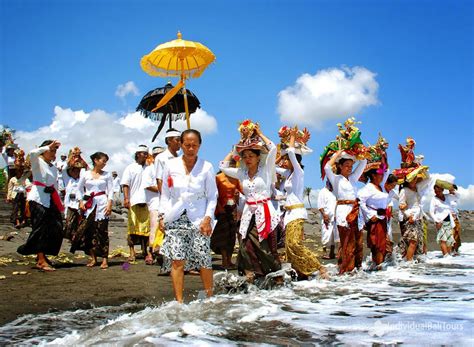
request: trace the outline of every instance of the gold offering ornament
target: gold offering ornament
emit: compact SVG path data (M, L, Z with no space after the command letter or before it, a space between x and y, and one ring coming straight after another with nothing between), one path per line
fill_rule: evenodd
M183 40L181 32L177 32L177 39L159 45L150 53L142 57L140 64L143 70L148 74L155 77L180 77L180 82L163 97L152 112L164 106L172 97L178 93L181 88L183 89L187 126L188 130L190 127L190 123L186 89L186 80L190 78L196 78L200 77L206 68L215 61L215 56L211 50L204 45L198 42Z

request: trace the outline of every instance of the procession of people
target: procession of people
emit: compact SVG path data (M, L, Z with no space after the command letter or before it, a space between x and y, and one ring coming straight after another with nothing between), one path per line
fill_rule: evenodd
M462 240L457 208L459 197L455 183L438 180L430 187L428 169L414 153L415 140L408 137L405 145L399 145L402 161L399 169L390 169L387 154L388 142L380 135L374 146L363 146L356 120L350 117L344 124L338 124L338 136L325 147L320 159L321 175L325 186L319 193L317 210L321 215L321 237L322 253L309 248L304 244L305 222L309 216L304 202L305 190L305 173L303 159L310 160L312 151L307 145L311 136L308 130L285 126L278 131L279 142L275 143L262 130L259 124L247 119L239 124L238 140L218 166L218 173L200 150L203 141L199 131L191 129L181 132L171 127L165 134L166 148L157 146L150 149L145 145L136 146L133 159L119 178L117 172L107 170L108 154L98 151L90 156L90 167L82 157L79 147L71 148L68 155L55 162L61 144L56 140L46 140L26 156L10 138L2 139L2 154L6 163L7 199L12 205L11 221L18 230L29 224L32 229L26 242L17 249L21 255L36 254L37 269L45 272L56 271L48 256L58 254L64 238L70 241L70 252L82 251L90 257L87 266L92 267L108 268L109 247L108 222L113 208L123 206L128 212L127 234L124 238L130 248L129 264L143 258L147 265L161 265L160 274L170 274L176 300L182 303L185 274L198 270L207 296L213 295L213 268L211 250L222 257L221 270L236 270L250 283L255 283L282 269L282 262L289 262L298 280L316 278L331 279L321 259L336 259L339 275L350 274L362 268L364 253L364 237L372 258L367 263L369 270L381 270L397 253L408 262L427 252L426 222L434 223L437 233L436 239L444 256L457 255ZM394 243L392 220L397 204L401 235L398 245ZM430 194L432 188L433 194L426 214L421 199ZM282 276L274 276L275 284L282 284Z

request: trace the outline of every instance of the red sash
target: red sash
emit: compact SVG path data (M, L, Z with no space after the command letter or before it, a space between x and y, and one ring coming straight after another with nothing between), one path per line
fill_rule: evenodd
M85 204L86 205L84 205L86 209L90 209L92 206L94 197L106 194L105 191L100 191L102 192L92 192Z
M54 204L61 213L64 212L64 207L62 203L59 195L57 191L54 186L55 185L48 186L53 189L53 192L51 193L51 197L53 201ZM38 181L33 181L33 185L34 185L42 187L47 187L46 184L43 183Z
M265 227L264 228L259 234L262 238L262 239L266 239L271 232L271 216L270 211L268 205L268 201L271 200L267 198L265 199L254 201L247 201L246 203L249 205L254 205L263 204L264 210Z

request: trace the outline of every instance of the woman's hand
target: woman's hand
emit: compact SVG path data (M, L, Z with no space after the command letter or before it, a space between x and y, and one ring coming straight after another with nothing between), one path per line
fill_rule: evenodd
M49 145L49 149L52 150L58 149L60 147L61 143L59 141L55 140L53 140L53 142Z
M415 221L414 220L413 216L410 216L408 219L408 223L410 224L414 224Z
M442 223L440 221L439 223L435 223L436 229L438 230L442 227Z
M81 200L79 202L79 206L80 210L84 212L86 210L84 202Z
M379 219L375 216L372 216L370 219L371 222L375 222Z
M208 236L212 235L211 219L209 216L205 216L200 225L200 231L203 235Z
M161 230L164 234L165 233L165 229L164 220L163 216L160 216L159 219L159 226L160 232Z
M128 209L130 209L130 202L128 198L124 198L123 206Z
M107 216L111 215L112 209L112 201L109 200L109 201L105 209L105 213L104 211L105 216Z

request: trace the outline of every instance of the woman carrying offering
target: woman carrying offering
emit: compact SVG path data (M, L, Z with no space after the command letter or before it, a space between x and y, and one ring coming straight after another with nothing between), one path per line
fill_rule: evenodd
M198 157L199 150L202 142L200 133L193 129L187 129L181 135L182 156L169 160L164 170L160 208L160 229L165 231L165 237L160 252L164 257L163 272L171 272L172 281L175 297L178 302L183 302L184 270L200 269L200 274L203 285L208 297L213 295L213 278L210 240L214 224L213 218L217 202L217 190L214 170L212 164Z
M103 170L106 165L109 158L108 155L102 152L96 152L90 157L93 163L93 169L81 172L77 191L80 209L84 212L84 219L81 223L76 233L72 234L71 241L71 252L73 253L77 250L81 250L90 255L91 259L87 264L88 268L96 265L97 261L97 257L102 257L101 269L108 268L109 239L108 232L108 225L109 217L112 211L113 195L113 179L111 174Z
M452 250L455 243L454 230L456 226L455 221L455 212L452 207L454 201L459 200L453 185L449 186L449 194L444 194L444 188L442 187L443 183L449 183L437 180L434 189L435 195L432 199L430 205L430 215L433 220L438 231L436 239L437 242L440 246L443 255L448 255Z
M36 254L37 258L36 268L45 271L52 271L56 270L50 264L45 255L57 255L61 247L63 236L62 218L61 214L64 210L57 188L57 184L58 170L53 163L56 157L56 152L60 145L58 141L48 140L43 142L39 148L35 149L30 152L30 160L33 179L33 185L27 196L31 215L32 230L25 244L18 247L17 252L23 255Z
M259 126L246 119L239 128L243 137L236 149L241 157L241 168L229 168L229 162L233 155L233 151L229 153L220 165L220 169L227 175L240 180L245 198L245 204L243 209L239 231L240 235L240 241L238 259L238 269L240 273L245 273L249 282L253 282L255 277L261 277L271 272L279 270L281 266L276 247L276 236L274 231L280 220L279 213L275 210L271 201L272 184L276 180L275 169L275 163L277 148L261 131ZM268 147L268 155L264 159L264 153ZM261 143L260 139L264 142L265 146Z
M316 255L303 244L304 234L304 223L307 218L307 212L303 202L304 196L304 171L301 162L304 144L300 144L299 148L295 148L295 140L298 133L297 127L290 129L290 138L288 147L282 161L282 166L288 170L290 174L285 181L284 188L286 193L285 214L283 222L285 230L286 238L285 246L287 259L291 264L293 269L298 273L298 277L305 279L314 272L319 271L321 277L327 279L328 277L325 267L321 265Z
M340 247L338 263L339 265L339 274L352 271L356 267L362 266L363 252L363 243L362 234L358 226L359 204L357 198L357 183L365 168L367 160L361 160L353 172L353 165L356 159L346 153L341 149L334 154L324 167L324 171L332 185L337 199L336 214L336 222L340 239ZM333 173L332 168L337 162L337 169L336 174Z

